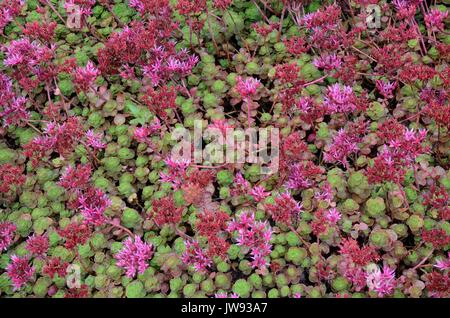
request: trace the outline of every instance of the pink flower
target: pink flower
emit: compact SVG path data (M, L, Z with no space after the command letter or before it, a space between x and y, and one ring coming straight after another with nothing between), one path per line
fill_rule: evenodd
M106 147L106 143L104 143L101 141L102 137L102 134L98 133L94 133L93 130L88 130L85 135L87 144L93 148L96 149L102 149Z
M255 215L251 212L243 212L234 220L229 223L227 230L229 233L237 232L237 238L236 236L237 245L247 248L250 252L252 260L251 265L255 268L264 269L268 264L267 257L271 252L271 245L270 243L272 232L271 228L267 222L255 221Z
M76 167L70 166L72 165L67 166L63 173L62 173L58 184L68 190L73 191L78 191L86 188L89 182L91 177L92 169L89 164L85 165L79 163Z
M190 164L190 160L184 159L180 159L176 160L168 157L165 161L168 167L168 172L166 173L160 172L161 182L166 182L171 183L174 189L178 189L185 180L186 176L186 171Z
M16 227L13 223L7 221L5 222L1 222L0 225L0 252L7 249L12 243L15 235Z
M332 55L321 56L317 58L314 59L313 63L317 68L321 68L328 71L335 69L339 69L342 64L342 58L337 56L335 55L337 54L330 54Z
M161 125L160 121L156 116L150 125L151 126L136 127L133 133L133 137L139 142L142 143L151 144L151 139L150 141L149 136L154 135L160 131L161 129Z
M289 192L285 192L278 195L274 200L274 204L266 204L266 209L275 221L281 223L288 225L295 224L298 220L299 215L302 210L302 204L297 202L292 196Z
M376 83L376 87L381 94L386 98L392 98L393 96L393 92L395 89L397 85L397 82L386 82L381 80L377 80Z
M250 77L244 80L243 81L242 77L238 76L237 78L236 89L239 93L243 99L247 98L256 94L257 89L259 88L261 84L259 80L254 78Z
M205 272L208 268L212 266L212 261L202 249L197 241L185 241L186 250L182 253L182 261L189 265L193 265L196 271Z
M294 298L301 298L301 294L302 293L298 292L294 294L293 297Z
M133 136L138 142L143 143L147 143L148 141L148 137L150 134L150 129L146 126L142 127L137 127L134 129Z
M124 241L122 250L117 254L116 254L115 258L117 261L117 266L121 267L126 269L126 275L131 278L135 277L137 273L142 274L147 269L148 265L147 261L152 257L153 253L153 247L152 245L142 241L140 237L135 236L134 240L129 237Z
M43 47L36 42L31 42L29 38L23 37L22 39L16 40L11 41L9 45L6 48L6 56L2 63L6 66L11 66L22 65L30 67L34 67L41 61L43 53L44 53L49 49L44 47Z
M265 188L261 186L254 186L250 192L250 195L254 198L255 202L259 202L263 200L270 195L270 193L265 191Z
M338 132L333 138L332 142L328 150L324 151L324 161L331 163L339 162L347 168L350 166L347 159L351 154L356 154L359 150L358 144L361 140L361 139L354 131L348 132L342 128Z
M448 252L448 258L446 259L439 259L434 266L440 270L444 271L446 270L450 270L450 252Z
M315 199L324 201L330 203L333 199L334 195L333 190L329 182L325 182L321 187L320 191L317 191L314 196Z
M378 266L374 269L366 274L366 279L367 285L370 291L374 291L377 292L378 296L381 297L392 294L393 291L396 286L395 269L392 269L385 265L381 271Z
M129 0L129 6L137 10L139 13L144 14L145 12L145 8L144 3L140 0Z
M12 80L6 75L0 72L0 105L4 105L9 103L11 99L15 96L12 89Z
M312 186L314 183L314 178L322 173L322 169L314 164L312 161L304 161L298 163L292 164L289 168L289 174L288 179L285 185L287 189L291 189L298 190L305 189Z
M351 282L357 292L363 289L366 285L367 284L366 279L366 274L361 266L358 266L354 263L347 259L341 262L340 262L338 266L339 270L343 275L346 278Z
M90 188L78 197L79 208L87 224L91 224L95 226L103 225L106 221L104 214L105 210L111 205L111 201L103 191L99 189L94 188Z
M341 218L341 214L336 208L332 208L327 212L326 217L327 221L331 223L332 224L336 224Z
M74 77L74 83L77 88L82 91L87 91L92 84L93 84L97 77L100 73L99 71L90 60L85 67L77 67L73 75Z
M356 100L356 96L353 91L352 87L344 85L342 88L338 83L332 85L327 87L327 91L324 100L324 104L330 113L340 113L338 112L347 113L352 112L357 109Z
M314 101L312 97L306 96L307 97L301 96L303 97L300 97L295 105L301 112L306 113L310 112L313 109L314 105Z
M37 235L37 237L34 233L33 235L28 237L26 244L26 249L36 256L45 256L48 250L49 246L49 240L47 236L45 235Z
M28 257L19 257L16 255L11 255L11 263L7 266L6 271L11 280L13 284L14 290L18 290L31 279L35 271L34 267L30 266Z
M234 178L233 181L233 187L231 190L231 194L234 196L244 195L247 194L250 189L250 183L246 180L245 179L239 171Z
M443 21L447 18L448 14L448 10L443 12L438 9L431 9L429 13L425 15L424 19L427 27L433 31L443 31L444 29L444 25Z
M3 110L0 114L0 116L3 120L3 125L7 127L11 125L17 125L23 122L27 121L30 115L27 109L26 110L26 106L27 98L20 96L22 97L14 97L10 103L3 105Z

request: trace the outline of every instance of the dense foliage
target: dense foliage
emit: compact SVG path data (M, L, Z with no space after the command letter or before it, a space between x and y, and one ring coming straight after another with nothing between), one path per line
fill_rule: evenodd
M0 7L0 297L425 297L450 297L449 128L450 41L448 8L450 1L400 0L194 0L1 0ZM261 173L259 162L231 163L195 162L171 157L175 142L170 133L183 126L192 133L196 123L225 132L230 129L279 128L279 169L271 174Z

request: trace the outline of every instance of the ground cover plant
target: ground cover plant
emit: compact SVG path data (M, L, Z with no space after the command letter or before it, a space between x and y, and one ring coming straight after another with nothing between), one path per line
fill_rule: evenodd
M406 0L344 0L340 1L288 0L0 0L0 297L271 297L311 298L326 297L450 297L449 127L449 65L450 43L448 1ZM239 132L249 128L278 129L278 168L270 173L261 173L261 162L218 162L219 150L199 162L174 158L173 149L178 145L172 133L184 127L191 135L199 123L202 128ZM207 137L202 148L214 144Z

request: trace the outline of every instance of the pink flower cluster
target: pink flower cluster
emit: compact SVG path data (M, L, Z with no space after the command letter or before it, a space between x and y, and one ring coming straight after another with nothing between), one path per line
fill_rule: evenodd
M92 11L92 7L95 5L96 1L94 0L66 0L64 4L65 11L69 14L78 15L82 18L91 15Z
M174 189L179 189L182 184L187 176L186 171L190 164L190 161L184 159L176 160L168 157L165 161L168 167L168 172L166 173L160 172L161 182L166 182L171 183Z
M267 204L266 207L267 210L273 219L277 222L282 223L286 225L296 224L301 211L302 211L302 204L297 202L292 196L289 192L284 192L277 196L274 200L274 204Z
M183 253L181 258L183 262L194 267L195 271L204 272L212 265L212 260L208 257L206 252L202 249L197 241L191 241L187 240L189 241L185 241L185 245L186 249Z
M334 197L334 193L332 188L329 182L326 182L321 185L320 190L315 193L314 197L316 200L320 200L324 201L330 204Z
M349 113L354 111L357 109L357 105L356 96L351 87L346 85L342 87L337 83L327 87L326 94L324 98L324 105L330 114L337 113Z
M26 249L29 251L34 255L40 257L45 256L49 248L49 241L48 236L44 235L38 235L34 234L28 238L26 244Z
M376 83L376 87L381 94L386 98L391 98L393 97L393 93L395 89L397 86L397 82L391 82L387 81L377 80Z
M367 271L366 278L367 285L370 291L375 291L379 297L384 297L384 296L392 294L396 285L395 273L395 269L391 269L391 268L385 265L381 271L378 265L375 269Z
M325 216L326 220L331 224L335 225L341 218L341 214L336 208L332 208L330 209L329 209Z
M314 177L321 175L324 170L317 166L311 161L305 161L303 162L295 163L289 166L289 173L288 180L286 183L286 188L289 189L298 190L305 189L312 186L315 182Z
M12 282L15 290L19 289L29 281L30 281L35 271L35 268L31 266L27 257L20 257L16 255L11 255L11 263L7 266L6 271Z
M241 95L242 99L245 99L252 96L256 94L257 90L260 86L261 84L259 80L254 78L250 77L244 80L242 77L238 76L236 79L236 88L237 92Z
M86 140L86 144L94 149L103 149L106 147L106 143L102 142L103 135L99 133L96 133L91 129L87 131L85 135Z
M71 166L73 165L68 165L60 176L59 185L70 191L75 192L79 192L77 191L83 190L87 187L91 177L92 169L90 165L79 164L75 167Z
M126 275L131 278L135 277L137 273L142 274L147 269L148 265L147 261L152 257L153 253L153 247L152 245L142 241L140 237L135 236L133 241L133 239L129 237L123 242L123 247L121 251L116 254L115 258L117 261L117 266L121 267L126 269Z
M338 56L335 54L332 54L328 55L323 55L319 57L314 59L313 64L315 67L323 69L327 71L330 71L334 69L336 70L340 68L342 64L342 58Z
M9 22L13 21L15 17L19 15L21 10L25 3L25 1L23 0L4 0L0 5L0 34L2 34L4 28Z
M16 97L12 89L12 80L6 75L0 72L0 104L3 109L0 113L0 117L3 121L3 126L17 125L23 121L26 121L29 117L29 113L26 107L27 100L24 96Z
M340 163L348 169L349 165L347 158L352 154L356 154L359 150L358 144L362 139L353 132L349 132L345 129L341 128L333 138L332 142L328 150L324 152L324 161L332 163L336 162Z
M267 192L264 187L256 185L251 190L249 194L252 196L255 201L256 202L260 202L269 196L270 196L270 192Z
M431 9L429 13L424 15L426 16L424 18L426 26L433 31L443 31L444 29L444 21L448 16L448 11L441 11L438 9Z
M152 57L151 62L143 66L143 74L151 80L153 86L157 86L173 78L181 78L191 74L193 68L195 67L199 60L196 55L190 55L185 48L178 52L174 50L167 50L164 46L159 46L149 51Z
M138 142L143 143L147 143L145 144L150 145L152 144L150 138L149 140L149 136L154 135L160 132L161 126L160 120L156 117L155 117L151 124L148 127L147 125L142 127L136 127L133 133L133 136Z
M0 252L7 249L12 243L15 235L16 227L13 223L6 221L8 222L1 222L0 225Z
M104 215L105 210L111 205L111 201L105 193L100 189L89 187L88 190L81 194L78 198L79 209L84 218L85 223L97 226L103 225L105 223L106 219Z
M450 270L450 252L448 252L448 257L445 259L439 259L434 266L435 267L442 271L449 270Z
M86 92L91 86L94 82L97 77L100 73L99 71L92 62L93 61L88 61L87 65L84 67L78 67L74 70L73 77L73 81L75 85L75 86L78 90Z
M271 253L271 246L270 242L272 234L272 230L267 221L263 222L255 220L255 215L251 212L244 212L237 217L237 218L230 222L227 229L229 233L237 232L237 238L236 236L237 245L245 247L249 249L252 260L251 265L254 268L264 269L268 264L266 257Z

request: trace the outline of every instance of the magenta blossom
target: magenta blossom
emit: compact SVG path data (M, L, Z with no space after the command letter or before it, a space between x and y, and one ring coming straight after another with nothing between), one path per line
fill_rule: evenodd
M37 235L33 234L33 235L28 237L26 244L26 249L36 256L41 257L46 255L49 247L49 240L47 235Z
M342 58L338 56L335 55L337 54L330 54L332 55L321 56L317 58L314 59L313 63L317 68L321 68L328 71L335 69L339 69L341 67L342 63Z
M359 152L358 142L360 142L359 138L341 128L338 132L334 137L328 151L324 151L324 161L332 163L338 162L348 168L349 164L347 158L350 155Z
M236 240L238 245L244 247L251 252L250 253L252 260L251 265L255 268L264 269L268 264L267 257L271 252L271 246L270 242L272 234L272 230L267 221L266 222L256 221L255 216L252 212L242 212L239 217L229 223L227 230L229 233L237 232Z
M111 205L111 201L103 191L99 189L94 188L90 188L90 189L78 197L79 208L87 224L91 224L95 226L99 226L104 224L106 220L104 213L107 208Z
M106 143L104 143L100 140L102 140L102 134L98 133L94 133L94 131L92 130L88 130L85 135L87 144L91 147L95 149L102 149L106 147Z
M397 82L386 82L381 80L377 80L376 83L376 87L380 93L381 94L386 98L391 98L393 97L393 93L397 85Z
M26 104L27 100L26 98L21 96L22 97L13 98L10 103L3 105L3 110L0 114L0 118L3 120L3 124L6 128L11 125L17 125L28 120L30 116L29 112L26 108Z
M341 214L336 208L333 208L329 209L325 216L328 222L329 222L332 224L336 224L341 218Z
M78 67L76 68L73 76L74 76L74 83L77 88L82 91L87 91L91 86L93 84L97 77L100 73L99 71L90 60L85 67Z
M448 15L448 11L441 11L438 9L431 9L429 13L424 15L426 16L424 18L426 26L433 31L443 31L444 29L444 21L447 17Z
M259 88L261 84L259 80L254 78L250 77L244 80L243 80L241 76L237 77L236 89L239 93L243 99L247 98L256 94L257 89Z
M333 190L329 182L326 182L321 186L320 191L317 191L314 196L315 199L324 201L330 204L333 199L334 195Z
M161 181L171 183L174 189L179 189L186 177L186 171L190 164L190 160L184 159L177 159L167 158L165 161L168 167L168 173L160 172Z
M121 267L126 269L126 275L131 278L135 277L137 273L142 274L147 269L148 265L147 261L152 257L153 253L153 247L152 245L142 241L140 237L135 236L134 241L129 236L123 243L123 249L114 257L117 261L117 266Z
M345 85L342 87L337 83L327 87L327 91L324 100L324 105L328 110L329 113L347 113L355 111L357 109L356 100L356 96L351 87Z
M182 261L187 264L194 266L195 270L201 272L205 272L212 264L211 260L202 249L197 241L185 241L186 250L182 253Z
M366 273L366 279L367 285L370 291L374 291L377 292L378 296L381 297L392 294L396 285L395 273L395 269L392 269L385 265L381 271L378 266L374 269Z
M440 270L444 271L446 270L450 270L450 252L448 252L448 256L447 259L439 259L434 266Z
M19 257L16 255L11 255L11 263L7 266L6 271L12 282L15 290L19 289L31 279L36 269L30 265L28 257Z
M263 200L270 195L270 193L265 191L265 188L261 186L254 186L250 192L250 194L256 202L259 202Z
M1 222L0 225L0 252L7 249L12 243L15 235L16 227L13 223L6 221L8 222Z

